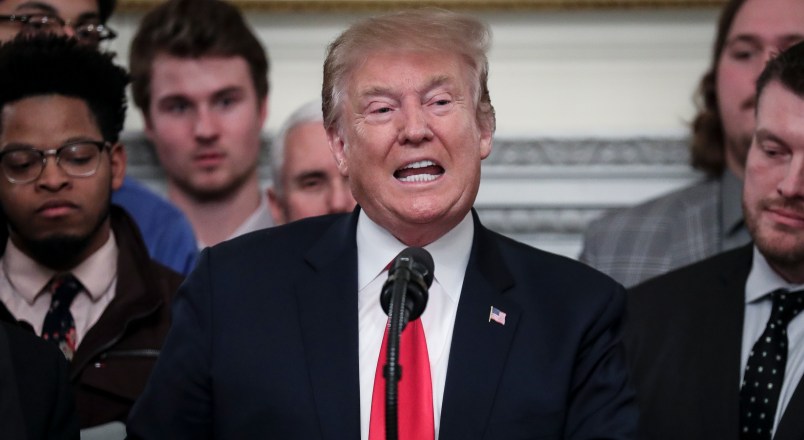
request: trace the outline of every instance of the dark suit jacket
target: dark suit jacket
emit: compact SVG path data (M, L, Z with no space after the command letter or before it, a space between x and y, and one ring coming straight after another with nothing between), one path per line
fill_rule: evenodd
M1 437L6 440L79 440L78 422L73 395L68 382L68 366L64 357L57 348L21 328L0 322L0 423Z
M144 388L170 325L169 301L176 291L183 278L173 271L151 260L133 220L120 208L113 206L111 213L112 226L119 250L116 296L83 339L76 352L70 366L70 380L74 386L81 427L86 428L114 421L125 421L134 402ZM17 321L0 302L0 320L11 322ZM5 246L6 239L0 235L0 246ZM0 231L7 231L5 224L0 224Z
M744 288L752 263L752 246L748 245L710 258L648 281L630 290L627 303L626 346L641 413L640 439L733 439L738 438L741 351L745 296ZM775 440L804 439L804 387L799 383L776 431Z
M152 439L256 438L289 439L360 439L358 341L356 211L350 215L319 217L253 233L203 251L199 264L181 288L173 309L174 324L147 388L133 410L128 425L129 437ZM443 399L440 440L564 438L633 438L637 416L620 345L620 320L623 304L623 289L606 276L570 260L541 252L485 229L475 217L475 235L458 308ZM507 313L505 326L488 321L491 305Z

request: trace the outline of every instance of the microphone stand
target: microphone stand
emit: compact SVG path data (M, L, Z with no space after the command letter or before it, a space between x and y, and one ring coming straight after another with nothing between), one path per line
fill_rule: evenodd
M404 307L408 289L407 285L410 280L410 270L397 271L397 276L401 276L401 282L394 283L391 301L389 305L389 322L388 337L387 358L383 373L386 380L386 440L398 440L398 383L401 378L402 372L399 364L400 336L408 320L407 311Z

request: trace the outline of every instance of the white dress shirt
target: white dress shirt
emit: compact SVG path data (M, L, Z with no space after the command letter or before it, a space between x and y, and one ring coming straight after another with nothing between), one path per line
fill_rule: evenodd
M792 291L804 289L804 285L789 284L771 268L763 255L754 247L752 268L750 272L746 283L744 324L743 329L741 361L741 378L747 364L748 356L754 344L764 331L771 313L772 300L769 294L777 289L782 288ZM788 355L785 369L785 373L774 420L773 429L773 434L804 372L804 311L790 321L787 329L788 341Z
M438 438L441 408L453 329L460 295L473 240L474 226L470 212L456 227L436 241L424 247L432 255L434 262L434 281L429 290L429 300L421 318L426 340L432 376L435 438ZM383 337L388 318L382 310L379 299L382 286L387 279L386 265L407 247L387 231L372 221L362 210L359 215L356 236L358 255L359 368L360 392L361 440L368 440L375 373Z
M37 335L41 335L44 320L51 303L51 294L43 290L51 279L57 272L43 266L26 255L8 239L5 252L0 261L1 272L0 277L0 299L12 315L18 320L25 321L32 325ZM70 310L76 324L76 347L80 346L81 341L88 331L98 320L107 306L114 298L116 289L118 249L112 232L109 239L95 252L70 272L84 285L84 291L77 295L70 306Z

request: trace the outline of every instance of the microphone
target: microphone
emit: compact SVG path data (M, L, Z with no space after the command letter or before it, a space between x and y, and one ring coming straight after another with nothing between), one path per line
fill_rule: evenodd
M386 363L383 370L383 374L386 381L385 424L386 440L396 440L398 436L398 383L402 376L402 369L399 364L400 336L407 323L420 317L424 310L428 299L428 290L433 281L434 263L431 255L424 248L410 247L403 250L394 260L389 272L389 276L381 291L380 302L385 313L389 316Z
M434 263L432 257L429 252L422 248L414 247L408 247L399 253L393 262L389 271L389 276L381 291L380 302L384 312L391 317L391 305L394 292L398 291L405 294L402 312L402 328L410 321L414 320L421 316L426 306L429 297L428 290L433 281Z

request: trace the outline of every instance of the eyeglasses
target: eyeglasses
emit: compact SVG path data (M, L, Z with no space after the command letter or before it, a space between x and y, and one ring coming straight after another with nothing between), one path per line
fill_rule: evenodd
M55 156L56 164L68 175L74 177L88 177L94 175L99 167L101 152L107 148L111 148L111 143L100 141L78 141L65 144L56 149L42 150L26 145L8 145L0 154L0 166L8 181L15 184L23 184L32 182L38 179L42 173L47 162L47 156Z
M9 15L0 15L0 21L7 21L13 23L19 23L21 26L21 33L24 35L33 35L45 33L63 34L66 26L72 27L75 37L80 42L86 44L97 45L102 41L114 39L118 34L110 28L102 24L96 23L86 23L74 24L66 21L60 17L54 15L39 13L31 13L33 14Z

